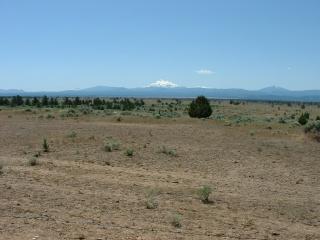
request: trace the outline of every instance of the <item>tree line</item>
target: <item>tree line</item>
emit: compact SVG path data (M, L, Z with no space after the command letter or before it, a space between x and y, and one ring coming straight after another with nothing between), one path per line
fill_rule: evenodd
M22 106L45 107L66 107L89 106L93 108L101 110L108 109L128 110L132 110L138 107L145 105L145 102L141 99L116 98L110 100L102 99L98 97L94 98L88 98L72 97L74 98L67 97L63 98L51 97L50 98L46 96L40 97L23 97L19 95L11 97L0 97L0 106L6 106L11 107Z

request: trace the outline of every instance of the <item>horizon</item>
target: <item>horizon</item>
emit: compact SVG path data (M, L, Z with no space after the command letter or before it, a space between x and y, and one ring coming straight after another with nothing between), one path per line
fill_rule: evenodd
M234 89L257 90L272 86L279 86L292 91L320 89L320 27L319 1L286 0L280 1L273 0L265 1L244 0L214 1L208 0L175 2L167 0L159 2L152 2L145 0L97 1L91 2L80 0L45 2L38 0L25 1L14 0L12 1L0 1L0 27L1 31L0 46L0 89L20 89L28 92L76 90L99 86L134 88L162 85L169 87L177 86L190 88L201 87L220 89Z
M300 90L290 89L279 86L274 85L268 86L258 89L233 88L218 88L199 86L192 87L182 86L169 86L171 87L163 86L151 86L154 84L149 84L151 85L137 87L133 87L115 86L100 85L88 87L71 89L53 90L34 90L14 89L15 88L8 89L4 89L0 88L0 91L21 91L27 93L48 93L52 92L53 93L57 93L67 91L80 91L89 89L104 88L102 87L109 88L122 88L130 90L131 89L139 89L150 88L161 89L165 88L170 89L179 88L198 89L202 89L223 90L235 90L256 91L260 91L268 89L269 90L273 89L282 90L293 92L298 91L296 92L302 91L300 92L307 91L320 91L320 89L304 89Z

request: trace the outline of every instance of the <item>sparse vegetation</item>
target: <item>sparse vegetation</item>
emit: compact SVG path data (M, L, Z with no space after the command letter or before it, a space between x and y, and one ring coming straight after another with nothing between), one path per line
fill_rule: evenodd
M201 187L198 192L200 198L203 203L208 203L210 202L209 198L211 193L212 193L212 188L209 186L205 185Z
M126 150L126 156L131 157L133 156L134 152L134 150L130 148Z
M77 133L74 131L73 131L67 135L68 138L75 139L77 137Z
M41 152L39 151L37 152L32 156L38 158L41 156Z
M30 166L34 166L38 165L38 161L37 158L34 157L30 159L28 163Z
M320 121L318 120L313 122L312 122L308 124L305 128L305 133L309 134L314 137L317 141L320 141Z
M49 119L54 119L56 117L51 114L48 114L46 118Z
M43 139L43 145L42 143L43 149L43 151L47 153L49 152L49 145L46 138Z
M160 153L161 153L165 154L169 156L176 157L177 155L177 153L175 149L169 149L165 146L162 146L160 149Z
M146 199L146 208L149 209L154 209L158 207L158 203L156 199L157 195L158 197L159 191L156 189L152 189L148 191L147 190Z
M105 144L104 149L107 152L111 152L117 150L119 150L120 146L120 143L117 141L112 139L108 139L107 143Z
M0 175L4 174L3 173L4 164L1 162L0 163Z
M220 229L216 231L215 227L218 221L234 223L235 218L245 225L250 214L254 214L254 221L261 222L265 220L264 215L271 221L278 222L280 217L284 224L309 222L313 224L319 214L316 207L315 188L318 165L317 142L313 141L317 137L319 127L316 119L320 114L320 108L307 102L304 112L297 103L276 102L270 103L249 101L244 104L229 104L228 100L209 100L214 111L209 119L195 121L188 116L189 99L178 100L162 99L159 104L156 99L146 99L144 105L133 110L105 109L103 104L98 108L88 105L73 106L73 97L66 101L70 106L60 104L64 99L58 98L59 106L53 108L30 106L4 107L0 114L1 128L1 152L0 161L4 159L6 164L0 178L3 183L0 187L3 194L4 206L10 206L10 209L3 208L4 214L9 217L1 221L15 222L15 213L21 210L21 206L9 202L20 204L25 202L22 198L28 197L28 207L36 211L46 209L51 212L58 210L62 217L66 216L61 207L67 201L76 199L78 206L69 224L73 228L83 223L83 215L76 215L86 207L85 218L105 220L105 216L115 221L114 226L131 227L131 219L150 219L154 233L160 229L165 232L158 236L167 239L174 239L177 233L182 238L209 238L219 231L226 232L229 224L218 224ZM93 230L84 237L96 239L110 233L111 238L121 238L126 237L115 228L95 231L98 225L92 224ZM249 238L263 238L264 229L265 225L254 224L257 231L248 232L240 228L235 229ZM290 227L290 232L282 237L290 237L293 233L299 239L303 239L305 234ZM309 115L308 122L302 127L296 120L307 111ZM66 119L47 120L47 114L59 117L62 113L72 118ZM47 138L50 154L46 154L42 145L43 138ZM283 192L291 194L279 206L279 195L282 199ZM267 189L276 194L261 194L261 189ZM317 227L309 225L307 231L316 232ZM80 98L76 101L92 101L92 98ZM290 165L290 178L282 173L287 171ZM63 236L72 237L67 231L62 230ZM211 182L215 183L220 190L218 194ZM123 122L117 123L117 116L123 117ZM13 232L17 237L20 232L13 227ZM35 224L47 217L34 219ZM52 227L60 227L53 220ZM42 231L50 230L44 224ZM159 186L161 195L156 188L151 186ZM239 198L241 211L233 211L239 208ZM208 185L196 187L199 183ZM255 208L251 205L253 196ZM168 224L167 228L163 225L164 221ZM298 168L303 165L302 173ZM45 116L39 121L39 115ZM26 107L32 111L25 111ZM6 117L12 115L11 120Z
M288 123L287 122L285 118L281 117L279 120L279 123L284 124Z
M171 222L172 226L176 227L177 228L181 228L182 226L182 222L181 224L182 218L183 217L179 214L174 214L172 217Z

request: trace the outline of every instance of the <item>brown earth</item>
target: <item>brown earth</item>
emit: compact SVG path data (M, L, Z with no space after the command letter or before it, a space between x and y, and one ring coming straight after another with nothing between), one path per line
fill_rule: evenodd
M220 122L212 120L192 120L184 118L169 120L159 120L135 117L123 117L122 122L117 122L114 117L81 117L77 119L40 119L35 115L3 109L0 113L0 161L4 165L0 179L0 239L40 239L244 239L282 239L311 240L320 239L320 144L305 137L301 129L269 129L264 126L225 126ZM202 185L211 185L214 190L210 197L211 204L203 204L196 193ZM147 193L151 188L160 191L156 197L159 206L155 209L146 209ZM47 138L50 148L49 153L41 153L36 166L29 166L29 162L37 151L42 151L43 138ZM120 149L112 152L103 151L104 144L110 137L120 142ZM162 146L176 150L177 156L170 156L159 151ZM176 214L181 215L181 228L174 227L171 223ZM134 151L134 157L127 157L124 151L131 147ZM74 130L76 136L70 136Z

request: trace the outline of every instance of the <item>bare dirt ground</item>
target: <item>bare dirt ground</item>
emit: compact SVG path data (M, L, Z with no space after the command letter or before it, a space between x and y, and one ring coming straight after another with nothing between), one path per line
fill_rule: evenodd
M227 126L213 120L192 120L184 118L168 120L159 120L135 117L123 117L122 122L117 122L114 117L80 117L76 119L41 119L30 113L2 110L0 114L0 161L3 165L3 172L0 176L0 239L23 239L141 239L258 239L313 240L320 239L320 144L304 136L302 129L269 129L264 126ZM196 193L202 185L211 185L214 189L210 197L212 204L203 204ZM155 189L159 192L156 198L159 207L153 209L146 209L147 193L151 189ZM42 154L37 160L39 164L31 167L28 163L37 151L42 151L43 137L48 140L50 151ZM112 152L103 151L106 140L112 138L120 142L120 149ZM171 156L158 151L162 146L176 150L177 156ZM170 223L176 214L181 215L181 227L177 228ZM126 156L125 151L131 147L134 151L134 157Z

